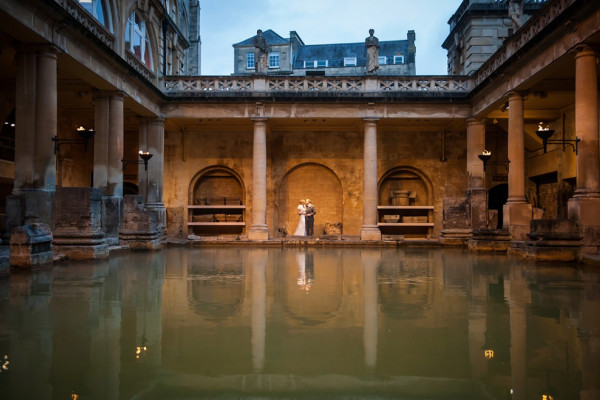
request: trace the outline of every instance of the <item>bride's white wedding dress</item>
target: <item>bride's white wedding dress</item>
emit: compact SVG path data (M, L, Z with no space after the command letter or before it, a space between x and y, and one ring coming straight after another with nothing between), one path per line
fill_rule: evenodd
M305 236L305 223L304 206L300 205L297 207L297 211L299 215L299 220L298 225L294 233L294 236Z

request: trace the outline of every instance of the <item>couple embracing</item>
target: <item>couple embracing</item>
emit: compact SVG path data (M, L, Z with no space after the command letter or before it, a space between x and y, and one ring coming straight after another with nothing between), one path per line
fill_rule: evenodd
M294 234L296 236L314 236L314 216L316 213L316 208L312 204L310 198L305 200L300 200L297 209L297 214L299 214L299 222Z

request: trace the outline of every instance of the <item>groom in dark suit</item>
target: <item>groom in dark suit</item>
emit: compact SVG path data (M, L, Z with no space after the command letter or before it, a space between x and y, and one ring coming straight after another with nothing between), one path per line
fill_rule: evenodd
M314 236L314 216L316 213L316 208L312 204L310 199L306 199L305 220L305 232L306 236Z

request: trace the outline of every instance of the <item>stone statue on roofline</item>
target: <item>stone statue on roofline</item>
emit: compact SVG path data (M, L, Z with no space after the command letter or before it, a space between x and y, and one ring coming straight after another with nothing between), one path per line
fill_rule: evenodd
M380 47L378 38L374 36L374 29L370 29L369 32L370 36L365 39L365 43L367 55L366 64L366 70L367 74L373 74L379 67L378 57Z
M255 56L255 72L261 74L266 73L268 64L268 45L266 39L261 35L263 34L262 30L258 29L257 31L257 35L254 37L253 42L255 48L254 52Z

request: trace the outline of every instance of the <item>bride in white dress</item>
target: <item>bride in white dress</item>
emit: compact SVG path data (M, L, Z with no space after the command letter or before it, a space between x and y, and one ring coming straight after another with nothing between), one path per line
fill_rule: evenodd
M300 199L299 203L300 203L297 208L297 213L299 217L298 225L294 233L294 236L305 236L305 201Z

